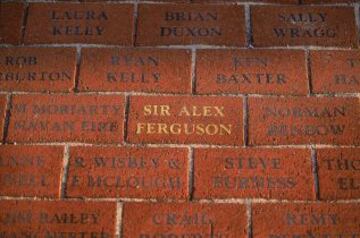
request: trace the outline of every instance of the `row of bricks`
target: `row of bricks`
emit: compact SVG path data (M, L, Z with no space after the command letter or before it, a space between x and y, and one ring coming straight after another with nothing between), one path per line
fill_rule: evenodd
M4 237L17 237L25 234L32 238L35 234L39 237L71 237L94 238L98 237L107 238L113 237L132 238L177 238L194 237L198 238L219 237L235 238L266 237L343 237L355 238L359 236L360 230L360 207L359 203L337 204L322 203L306 204L290 204L284 203L252 204L250 209L242 204L173 203L125 203L120 207L121 211L117 212L117 203L113 202L52 201L0 201L0 228ZM117 221L120 212L122 221Z
M206 4L213 3L240 3L263 4L337 4L350 4L357 3L359 0L52 0L52 2L109 2L138 2L165 3L208 3ZM45 0L5 0L11 2L34 2L38 1L40 2Z
M11 48L0 48L0 90L11 92L17 91L38 92L70 92L74 90L84 92L139 92L189 94L193 92L197 94L233 94L237 93L252 94L306 95L310 93L360 93L360 50L310 50L308 57L305 50L267 49L201 49L194 52L185 49L127 48L84 48L79 52L74 48L10 47ZM81 55L80 60L77 64L77 53Z
M62 146L28 145L0 145L0 196L22 197L81 198L128 198L170 200L228 199L233 198L247 199L251 198L299 200L317 200L360 199L360 148L319 148L312 152L308 149L300 148L194 148L191 153L188 148L157 147L71 146L66 149Z
M0 97L0 109L3 123L6 119L6 108L10 108L6 122L1 128L5 128L3 140L10 143L35 142L78 142L108 144L117 144L125 142L136 144L200 144L223 145L274 145L299 144L360 145L360 101L358 97L277 97L271 96L263 97L257 96L245 97L213 96L143 96L139 95L126 97L121 95L81 94L50 95L34 94L12 95L9 104L5 96Z
M355 7L339 6L250 6L250 15L251 29L247 29L245 11L244 6L238 5L172 4L140 4L135 8L133 4L98 3L30 3L26 15L22 3L3 3L0 9L3 23L0 34L1 43L16 44L22 42L26 44L71 43L124 45L150 46L155 45L178 45L197 44L235 46L246 46L250 44L257 47L276 46L303 45L353 47L358 47L358 29L356 23L355 11L359 11ZM23 23L25 23L24 38L22 29ZM247 37L246 31L252 35Z

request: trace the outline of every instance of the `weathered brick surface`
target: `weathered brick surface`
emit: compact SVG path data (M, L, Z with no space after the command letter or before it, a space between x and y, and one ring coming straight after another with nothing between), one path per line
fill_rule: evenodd
M323 148L321 149L317 149L317 156L320 198L320 199L325 200L348 199L356 199L360 198L360 148Z
M188 195L188 177L187 173L188 167L187 159L189 150L181 148L177 149L171 148L111 147L71 147L70 152L70 163L67 184L67 197L111 197L162 198L185 199Z
M13 97L11 112L11 116L7 141L14 142L32 142L55 141L53 142L69 141L102 143L119 143L123 141L124 100L123 96L105 95L84 95L80 96L72 95L17 95Z
M305 149L220 149L195 149L194 154L194 198L200 198L271 198L284 199L311 200L315 198L314 182L312 172L310 156L310 151Z
M44 92L48 91L55 92L63 92L70 91L75 85L76 48L46 48L30 47L28 48L0 48L0 86L2 91L39 91Z
M129 4L115 4L93 3L84 4L66 3L32 3L29 7L29 15L24 40L26 44L37 43L90 43L107 44L128 45L132 45L133 25L133 6Z
M187 50L148 49L104 49L100 48L94 49L84 49L82 53L83 56L82 61L79 86L81 91L132 91L153 92L176 93L191 93L191 52Z
M318 93L360 93L360 79L359 75L360 71L360 52L357 50L335 51L325 50L323 51L311 51L310 56L311 68L312 76L312 82L313 92Z
M360 113L359 98L333 97L253 97L249 99L249 142L251 145L274 144L321 144L360 145L360 126L359 121Z
M349 237L356 236L360 231L359 223L360 205L358 204L333 204L329 203L325 204L291 204L256 204L252 206L252 219L253 237L292 237L315 236L319 237L326 236L349 236Z
M305 65L305 52L296 50L203 50L197 51L196 74L196 92L200 93L246 93L269 94L297 94L302 95L307 94L308 90L308 84Z
M5 124L5 120L7 107L7 99L6 95L0 95L0 140L4 139L3 138Z
M60 192L60 178L62 170L64 148L60 146L34 146L2 145L0 148L0 196L23 196L58 197Z
M247 223L245 214L246 212L245 206L240 204L203 204L181 203L160 203L156 204L146 203L125 203L123 209L123 222L122 233L123 237L212 237L216 237L243 238L247 237Z
M243 145L243 105L242 98L226 97L201 97L179 96L165 96L161 97L149 96L134 96L130 98L130 104L127 134L128 141L134 143L176 143L187 144L191 143L204 144L222 144Z
M358 42L356 26L354 14L354 9L350 7L318 7L280 6L256 6L251 8L252 27L254 46L275 46L298 45L340 46L345 47L356 47Z
M23 4L19 2L15 2L3 3L0 2L0 43L13 44L19 44L21 40L21 34L24 12L24 6Z
M114 237L115 233L116 202L92 202L70 201L10 201L2 200L0 203L1 214L0 212L0 229L5 237L16 237L26 235L45 237L108 237Z
M241 6L204 5L168 4L157 5L149 4L141 4L138 11L139 15L138 21L136 45L173 45L196 44L218 45L245 46L245 25L244 8Z

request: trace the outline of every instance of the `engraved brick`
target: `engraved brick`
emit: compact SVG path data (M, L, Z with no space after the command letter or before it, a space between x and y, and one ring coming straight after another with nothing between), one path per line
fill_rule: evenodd
M2 145L0 147L0 195L5 196L25 196L48 197L58 197L60 190L60 184L63 161L63 156L64 148L59 146L50 146Z
M188 165L187 160L188 154L188 150L184 148L155 148L133 147L74 147L70 149L70 163L67 182L67 197L119 197L173 199L183 199L187 198L188 192Z
M360 92L360 51L356 50L336 51L332 51L311 51L310 55L312 78L312 84L313 92L318 93L356 93Z
M135 143L174 143L187 144L191 143L206 144L220 144L243 145L243 114L242 109L243 107L242 98L228 97L202 97L180 96L132 96L130 100L129 119L128 124L127 137L128 141Z
M246 209L244 205L240 204L228 204L172 203L125 203L123 209L123 224L122 228L124 237L216 237L239 238L243 238L247 237L246 231L247 227Z
M356 47L358 42L357 37L357 33L355 21L354 10L352 7L333 7L305 6L301 7L297 6L256 6L251 8L253 39L255 46L276 46L299 45L333 46L348 47Z
M26 235L32 237L81 237L85 238L98 237L115 237L116 202L66 201L28 201L2 200L0 203L1 214L0 212L0 229L4 237L17 237Z
M123 141L124 100L124 96L102 95L15 95L12 101L11 115L7 140L13 142L39 142L48 141L57 142L66 141L108 143L118 143Z
M81 91L129 91L152 92L175 93L191 93L191 52L187 50L148 49L94 49L85 49L81 52L83 56L82 61L79 86Z
M323 236L330 237L346 236L347 237L355 237L360 233L359 220L360 208L359 204L324 203L312 204L295 203L281 204L269 203L267 204L256 204L252 205L252 218L253 236L254 238L263 237L306 237L310 236L323 237Z
M0 48L0 87L5 91L39 91L44 92L48 91L65 92L69 91L75 86L76 49L72 48L27 48Z
M205 93L246 93L269 94L306 94L308 91L308 84L305 65L305 55L303 51L295 50L202 50L197 51L196 74L196 91L201 94Z
M180 4L163 4L159 5L149 4L141 4L139 7L139 14L136 43L138 45L176 45L197 44L224 45L245 46L245 26L244 7L235 5L229 6L222 5Z
M21 3L14 2L2 3L0 1L0 43L11 44L19 44L21 40L21 34L22 26L24 11L24 5Z
M194 197L200 199L209 199L218 198L222 199L231 198L255 198L278 199L309 200L315 199L314 182L312 172L310 156L310 151L306 149L224 149L215 148L217 149L195 149L194 154Z
M29 15L24 40L26 44L37 43L78 43L101 44L132 45L133 25L133 5L127 4L86 3L31 3L29 7Z
M267 97L252 97L249 101L249 142L251 145L270 144L327 144L358 145L360 142L360 129L359 118L360 114L359 99L350 97L287 97L283 98Z
M7 107L7 100L6 95L0 95L0 140L4 139L3 138L5 124L5 120Z
M360 198L360 148L322 148L317 150L317 154L318 170L320 198L326 200L349 199L356 199Z

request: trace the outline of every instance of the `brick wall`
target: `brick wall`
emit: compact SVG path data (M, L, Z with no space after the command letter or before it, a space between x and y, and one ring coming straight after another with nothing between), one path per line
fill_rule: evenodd
M359 17L360 2L348 0L304 0L220 1L211 0L125 1L89 1L85 3L73 1L54 2L40 1L1 1L0 9L0 237L53 238L256 238L260 237L277 238L359 238L360 234L360 89Z

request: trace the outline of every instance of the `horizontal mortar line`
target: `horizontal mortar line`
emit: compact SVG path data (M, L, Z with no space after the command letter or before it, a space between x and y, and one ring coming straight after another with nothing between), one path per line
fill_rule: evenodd
M254 198L229 198L225 199L204 199L198 200L195 202L204 203L235 203L244 204L253 203L251 204L258 203L284 203L284 204L288 203L309 204L322 204L327 203L325 204L332 203L336 204L349 203L360 203L360 199L353 199L343 200L345 199L337 200L299 200L279 199L274 199Z
M67 4L90 4L88 5L97 4L110 4L130 4L128 3L132 4L136 2L135 0L131 1L133 0L112 1L108 1L88 2L84 2L80 0L77 1L65 2L60 1L60 2L56 0L26 0L27 3L47 3L52 4L56 3Z

